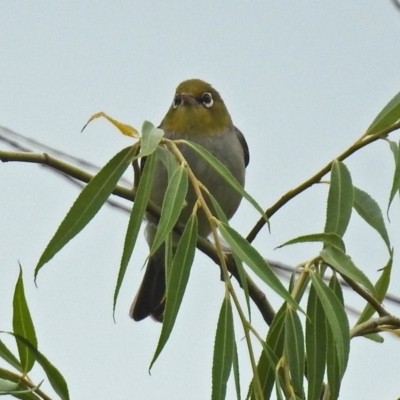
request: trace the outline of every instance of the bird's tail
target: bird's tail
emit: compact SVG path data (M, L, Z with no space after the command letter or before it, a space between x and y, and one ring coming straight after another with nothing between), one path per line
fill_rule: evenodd
M162 252L162 256L155 255L150 258L147 264L145 274L137 294L133 302L129 312L130 317L137 321L139 321L149 316L162 323L165 304L165 297L166 283L165 279L164 252Z

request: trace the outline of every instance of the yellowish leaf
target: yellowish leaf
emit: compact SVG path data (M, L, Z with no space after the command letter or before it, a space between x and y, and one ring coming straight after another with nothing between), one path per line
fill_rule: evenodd
M137 130L131 126L120 122L107 115L107 114L103 112L100 112L93 114L83 128L81 132L85 129L88 124L95 119L103 117L105 118L121 131L121 133L127 136L133 137L135 138L139 138L140 136Z

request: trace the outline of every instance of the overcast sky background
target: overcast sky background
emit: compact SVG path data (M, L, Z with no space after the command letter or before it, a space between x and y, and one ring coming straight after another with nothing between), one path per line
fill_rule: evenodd
M139 128L146 118L158 125L171 103L175 88L182 80L196 77L210 82L219 90L236 124L246 136L251 155L246 187L265 209L286 192L304 181L353 143L361 135L384 105L400 90L400 13L389 0L345 1L205 1L199 2L113 1L40 1L30 2L2 0L0 4L0 125L101 166L121 149L133 143L104 120L94 121L83 133L79 132L91 114L101 111ZM217 267L201 254L197 255L182 308L170 340L149 376L148 367L154 353L161 326L149 319L138 324L128 318L129 307L142 277L148 247L141 236L126 275L117 306L115 324L112 318L112 300L127 221L127 214L105 206L88 227L40 271L37 289L33 282L33 270L41 254L76 197L79 190L46 169L31 164L11 163L0 164L0 294L0 330L11 330L11 303L20 261L23 268L27 295L41 350L60 370L68 382L72 399L210 399L212 352L217 318L224 291ZM352 340L349 367L343 382L341 399L394 399L400 396L400 342L387 334L383 346L364 339ZM254 243L265 257L294 265L314 257L320 245L299 245L274 251L275 247L294 236L323 231L328 185L317 185L288 204L271 219L272 232L263 231ZM356 186L371 193L385 211L393 173L393 160L387 144L382 141L368 147L346 161ZM385 245L356 214L345 237L349 255L375 282L387 259ZM245 236L259 217L245 201L231 223ZM395 200L390 214L392 223L388 228L397 254L400 243L399 202ZM247 391L250 369L244 340L239 342L243 394ZM390 291L398 295L400 287L399 261L396 257ZM254 324L264 336L268 329L253 309ZM362 307L363 303L347 293L345 298L354 307ZM45 377L39 368L32 375L37 383ZM276 308L282 303L266 289ZM229 399L233 398L233 382L229 383ZM238 324L236 338L244 336ZM51 392L46 381L42 387ZM0 149L10 148L0 142Z

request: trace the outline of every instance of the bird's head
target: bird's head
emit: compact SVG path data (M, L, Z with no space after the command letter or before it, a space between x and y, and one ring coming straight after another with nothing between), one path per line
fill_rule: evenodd
M232 121L228 111L219 93L209 84L199 79L192 79L182 82L177 88L171 106L163 120L160 127L168 132L189 135L212 135L217 134L228 129L232 126Z

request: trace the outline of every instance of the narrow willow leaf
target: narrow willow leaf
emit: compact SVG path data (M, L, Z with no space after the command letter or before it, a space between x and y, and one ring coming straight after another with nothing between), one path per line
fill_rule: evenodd
M394 157L395 165L398 155L398 147L397 143L388 139L387 140L387 141L389 144L391 150Z
M167 285L165 309L162 328L158 344L149 369L151 369L154 363L160 354L166 343L172 331L180 307L190 274L191 267L193 263L197 239L197 219L196 215L192 215L186 225L179 242L173 259L171 268L167 276Z
M232 363L233 367L233 372L235 384L236 396L237 400L241 400L241 396L240 377L239 362L236 342L234 337L233 344L233 359Z
M320 252L321 256L326 263L330 265L342 274L366 287L372 294L375 294L375 289L371 282L368 278L353 262L350 257L341 250L337 248L327 247Z
M375 342L380 343L380 344L384 342L384 338L378 334L365 334L367 335L363 335L363 337L371 340Z
M158 224L157 231L150 252L152 256L164 241L167 235L173 228L176 224L185 202L185 199L188 188L188 179L187 172L184 166L181 165L173 174L168 184L163 201L160 220Z
M320 300L325 312L328 325L332 331L339 367L340 376L343 376L347 366L348 358L350 347L349 323L343 306L336 295L322 280L318 275L311 273L311 279L312 283Z
M327 338L324 309L313 285L311 285L308 300L307 309L306 330L306 343L307 365L308 391L308 400L319 400L321 393L324 375L327 346Z
M277 313L271 325L267 335L266 342L267 346L263 346L264 351L261 354L257 367L257 373L261 383L264 399L269 399L271 395L272 389L277 379L276 378L277 371L276 370L278 360L282 357L283 353L285 333L285 322L286 304L283 304ZM249 395L251 395L251 400L259 399L254 392L254 377L249 389ZM273 354L269 350L271 349Z
M18 383L17 383L7 380L0 378L0 395L9 394L12 392L16 391L16 390L18 387Z
M68 387L66 382L61 373L57 370L55 366L51 364L49 360L38 350L36 346L32 344L29 340L15 333L7 332L12 335L31 352L35 359L41 366L55 392L59 395L62 400L69 400L69 396Z
M27 339L33 346L37 347L37 339L32 319L29 310L24 291L23 277L21 265L20 270L14 293L13 304L13 329L14 333ZM22 369L24 373L28 373L32 368L35 362L35 357L23 344L17 341L17 345Z
M248 276L245 270L241 259L234 253L232 253L233 258L235 262L236 267L239 274L240 281L239 283L241 288L242 288L245 298L247 309L249 321L251 321L251 313L250 298L248 286Z
M393 255L391 252L391 256L386 266L382 269L382 273L375 285L376 293L376 297L379 302L383 301L386 295L390 282L393 260ZM376 311L368 302L360 316L356 324L357 325L368 320Z
M328 198L327 215L325 229L325 233L336 233L342 237L346 230L350 220L353 203L353 187L350 173L344 163L335 160L332 165L331 176L331 180Z
M122 150L116 155L96 174L82 191L69 211L43 253L35 269L35 280L41 267L51 259L56 254L75 236L85 227L96 214L107 200L113 190L126 169L135 157L136 147L131 146Z
M314 242L322 242L326 245L329 245L333 247L336 247L344 251L345 251L345 247L344 243L342 239L338 234L334 233L319 233L315 234L311 234L298 237L290 240L277 247L277 248L281 248L285 246L299 243Z
M139 157L144 157L149 155L153 153L156 149L161 140L164 135L164 131L161 129L155 127L152 123L148 121L144 121L142 128L142 135L140 145L140 150Z
M205 160L213 167L215 171L219 173L225 180L228 183L248 201L262 216L269 225L268 218L261 207L249 193L245 191L243 187L236 179L224 164L216 158L207 150L203 147L193 142L185 141L186 144L191 147Z
M389 213L389 210L394 197L399 190L400 188L400 158L397 153L397 156L394 162L396 162L394 174L391 191L390 193L388 205L387 209L387 213ZM400 140L399 142L399 148L400 146Z
M20 362L15 356L0 339L0 357L16 369L21 372L23 370Z
M232 366L234 346L234 332L232 308L231 309L230 297L224 299L220 312L217 327L214 348L212 372L212 400L224 400L226 396L226 392L227 384Z
M165 252L164 256L165 264L166 284L166 286L168 286L169 278L172 267L172 264L174 256L173 242L174 240L173 236L173 232L172 231L167 234L164 244L165 246Z
M231 227L221 222L218 226L223 237L228 243L232 249L233 252L245 263L266 283L280 296L296 309L300 309L299 305L293 298L289 292L288 292L267 263L260 254L250 243Z
M394 97L380 112L374 120L367 130L366 134L371 135L376 134L386 129L392 125L396 122L400 120L400 92L394 96Z
M242 260L234 253L232 253L239 275L240 281L240 286L242 287L246 302L249 318L251 321L251 315L250 298L248 288L247 280L247 276L245 271L243 267ZM214 196L211 195L211 193L206 194L210 199L213 207L219 220L225 224L229 225L228 219L226 218L225 214L217 201Z
M344 307L344 298L342 289L341 285L339 281L336 273L334 273L331 278L329 282L329 287L334 293L339 300L340 304Z
M338 355L336 351L335 342L332 329L328 326L327 339L328 346L327 353L327 372L328 382L330 390L330 394L329 398L332 400L336 400L339 396L341 383L342 378L344 374L344 370L341 374L339 359L338 361ZM336 272L334 273L329 283L329 287L333 292L335 294L341 305L344 309L344 301L343 292L340 284L337 278ZM327 325L329 326L329 322L330 321L326 320Z
M382 238L386 245L389 251L391 247L390 242L389 236L387 232L383 217L382 212L379 206L375 200L367 193L355 187L354 188L354 207L358 214L373 228L377 231Z
M140 179L134 203L131 212L126 235L124 245L117 281L114 293L113 306L113 313L114 313L120 289L135 245L150 196L157 156L153 154L148 156Z
M299 317L292 307L287 307L285 319L285 347L288 360L292 386L296 395L302 398L303 394L303 388L304 366L305 361L304 338L303 331Z
M162 163L165 167L167 169L168 179L169 180L175 171L179 166L179 164L174 156L170 151L165 148L161 146L158 146L156 151L157 157L157 158L161 160Z
M340 367L338 359L337 350L334 339L332 331L329 326L327 320L327 353L326 357L327 367L326 365L327 373L327 377L329 389L329 400L336 400L339 396L340 386L341 380L340 375Z

